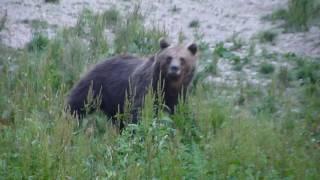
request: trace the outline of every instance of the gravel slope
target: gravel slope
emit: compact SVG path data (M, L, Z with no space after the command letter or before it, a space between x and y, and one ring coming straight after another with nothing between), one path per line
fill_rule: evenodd
M240 38L246 41L263 30L276 29L280 34L273 45L262 45L273 51L284 52L293 52L301 55L316 56L320 56L320 32L319 28L313 27L308 32L283 34L283 29L277 28L278 24L273 24L261 20L261 17L272 12L276 9L285 7L287 0L271 0L267 1L263 0L191 0L140 0L141 4L141 8L146 17L146 24L163 26L167 29L173 40L176 40L180 31L184 33L187 37L194 37L195 29L188 26L192 20L198 20L200 25L196 33L203 34L205 40L213 46L217 42L226 40L236 33ZM44 3L43 0L0 0L0 18L7 12L7 20L5 24L5 28L0 33L0 40L11 47L19 48L24 46L32 37L32 28L29 22L32 20L38 20L45 21L49 24L48 35L51 36L57 27L70 26L74 25L79 14L85 7L94 10L92 11L100 12L111 7L116 7L124 13L135 5L139 1L111 0L60 0L59 4Z

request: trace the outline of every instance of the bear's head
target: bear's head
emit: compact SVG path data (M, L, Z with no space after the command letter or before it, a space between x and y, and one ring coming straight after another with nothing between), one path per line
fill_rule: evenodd
M183 81L187 78L192 77L197 63L197 45L194 43L187 45L180 44L174 46L169 44L166 40L162 39L160 41L160 45L161 51L157 54L156 58L156 62L158 63L160 69L161 75L165 80L173 83L182 85Z

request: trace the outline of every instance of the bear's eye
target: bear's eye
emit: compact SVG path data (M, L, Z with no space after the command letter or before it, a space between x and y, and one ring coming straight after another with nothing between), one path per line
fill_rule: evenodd
M185 58L181 57L180 60L183 65L186 61Z
M168 56L166 60L167 60L168 63L171 62L172 58L171 56Z

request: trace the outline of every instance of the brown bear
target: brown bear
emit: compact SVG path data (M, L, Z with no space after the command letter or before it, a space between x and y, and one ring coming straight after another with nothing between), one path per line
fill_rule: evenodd
M93 99L100 97L99 108L108 116L112 118L118 113L123 113L126 98L129 97L132 101L133 107L131 113L131 119L132 123L138 123L139 112L143 104L145 94L150 86L157 95L158 88L162 90L163 100L164 104L168 107L170 113L174 112L175 105L177 105L180 94L185 98L188 87L193 77L195 71L197 59L197 45L193 43L187 46L180 44L173 47L163 39L160 42L160 50L153 56L147 60L143 60L133 56L119 56L108 59L98 64L90 71L75 85L71 91L67 101L70 110L73 115L79 118L83 117L87 113L95 110L94 106L88 109L88 93L91 93ZM161 88L158 87L159 83L163 85Z

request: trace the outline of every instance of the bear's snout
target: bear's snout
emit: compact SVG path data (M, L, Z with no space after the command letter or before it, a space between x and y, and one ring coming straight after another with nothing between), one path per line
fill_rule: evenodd
M181 70L179 66L174 64L171 64L168 69L168 76L173 77L179 77L181 73Z
M169 72L175 74L181 73L180 72L180 67L176 65L171 65L169 68Z
M171 59L170 63L169 63L167 71L167 75L170 77L172 77L176 78L180 76L181 72L181 63L179 59L174 58L172 59Z

